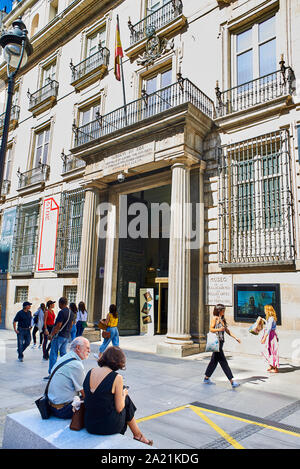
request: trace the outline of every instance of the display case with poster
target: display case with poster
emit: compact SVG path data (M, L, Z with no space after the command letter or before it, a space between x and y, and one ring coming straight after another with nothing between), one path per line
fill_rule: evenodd
M153 336L154 334L154 288L141 288L140 291L140 335L146 335Z
M234 320L237 322L255 322L258 316L265 318L264 307L266 305L272 305L276 312L278 320L276 324L281 325L281 312L280 289L280 284L234 284Z

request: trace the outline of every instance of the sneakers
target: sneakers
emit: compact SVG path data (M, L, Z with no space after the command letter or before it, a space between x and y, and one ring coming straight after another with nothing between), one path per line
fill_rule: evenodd
M41 343L38 347L40 350L42 347Z
M34 349L37 347L36 344L33 344L31 348Z
M23 362L23 358L18 358L19 363L20 362Z
M209 379L211 378L205 379L207 378L204 378L203 383L206 384L213 385L214 383Z
M232 388L236 388L240 386L240 384L234 381L231 383Z

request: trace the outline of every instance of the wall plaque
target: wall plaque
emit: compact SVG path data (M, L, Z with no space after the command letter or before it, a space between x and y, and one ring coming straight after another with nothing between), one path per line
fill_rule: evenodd
M140 166L147 163L154 161L154 141L125 151L111 156L104 159L103 172L103 177L114 173L123 171L129 168Z
M206 305L215 305L220 303L226 306L232 306L233 302L233 291L232 276L230 275L217 274L207 275L207 300Z

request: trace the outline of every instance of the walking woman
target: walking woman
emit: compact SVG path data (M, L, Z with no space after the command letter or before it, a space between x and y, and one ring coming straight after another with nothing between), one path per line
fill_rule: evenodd
M39 332L39 337L40 341L39 348L41 348L42 347L44 331L44 314L46 307L44 303L41 303L39 308L38 309L34 314L33 318L34 326L32 334L33 342L32 348L36 348L36 334L38 330Z
M219 341L219 352L213 352L211 359L206 371L204 381L205 384L213 384L210 379L218 364L219 363L232 386L233 389L239 386L239 384L233 380L233 376L223 351L224 340L224 332L225 332L239 343L242 342L237 338L229 331L225 317L225 306L222 304L218 304L214 307L213 316L210 326L210 332L217 334Z
M86 310L85 304L82 300L78 305L78 309L76 325L76 337L84 335L83 334L84 329L87 325L87 320L88 314Z
M54 311L55 301L49 300L46 305L46 309L44 315L44 331L43 352L43 359L48 361L49 357L49 351L51 346L51 342L49 340L49 343L47 347L48 339L48 335L51 333L54 326L55 320L55 315Z
M99 355L94 355L97 360L100 359L103 353L104 352L111 341L113 346L119 347L119 334L117 326L118 326L118 314L116 306L117 305L111 304L109 308L109 314L108 312L106 319L102 322L106 324L107 328L106 330L110 333L110 337L104 339L103 343L102 344L99 349Z
M76 323L77 315L78 311L77 306L75 303L70 303L69 306L69 308L73 316L73 324L70 333L70 337L69 342L71 342L75 339L76 335Z
M277 320L277 316L275 311L272 305L265 305L264 309L266 317L266 325L264 329L263 337L261 343L264 347L262 354L270 366L267 371L274 373L278 373L279 363L279 348L278 344L279 340L276 332Z

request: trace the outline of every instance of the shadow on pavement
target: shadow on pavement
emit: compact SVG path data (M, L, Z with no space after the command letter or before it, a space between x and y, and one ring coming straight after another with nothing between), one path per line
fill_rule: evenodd
M288 373L300 370L300 366L297 366L286 364L284 366L280 366L279 371L279 373Z
M255 376L251 377L242 379L237 379L238 383L243 384L248 383L259 384L259 382L265 382L270 378L267 376Z

